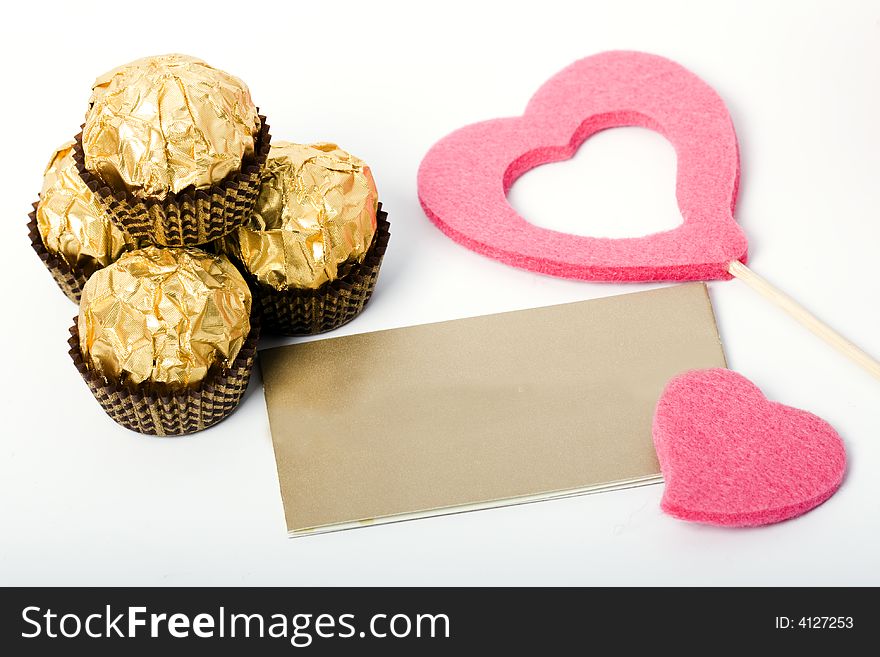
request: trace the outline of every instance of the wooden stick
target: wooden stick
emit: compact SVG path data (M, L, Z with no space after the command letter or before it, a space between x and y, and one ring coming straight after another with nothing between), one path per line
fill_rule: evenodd
M817 318L793 299L772 285L739 261L732 261L729 266L729 272L735 277L741 280L763 296L776 304L814 333L875 376L880 379L880 363L864 351Z

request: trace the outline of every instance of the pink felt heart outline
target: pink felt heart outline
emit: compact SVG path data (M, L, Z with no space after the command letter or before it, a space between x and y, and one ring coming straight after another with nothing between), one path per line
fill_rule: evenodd
M808 412L769 400L756 385L738 373L724 369L691 370L675 377L668 383L659 400L654 414L652 434L665 485L661 506L666 513L681 519L723 526L758 526L782 521L805 513L829 499L841 486L846 468L846 452L840 436L826 421Z
M711 87L681 66L663 57L639 52L612 51L581 59L549 79L532 98L523 116L491 120L466 126L446 136L431 148L420 165L417 190L426 215L449 236L470 249L518 267L562 277L600 281L669 281L729 279L729 262L747 259L747 239L733 218L739 178L739 154L734 128L724 103ZM519 176L538 165L570 158L585 140L600 130L625 126L643 126L663 134L675 147L678 164L676 194L684 223L674 229L637 238L614 239L578 236L537 227L520 216L508 203L506 192Z

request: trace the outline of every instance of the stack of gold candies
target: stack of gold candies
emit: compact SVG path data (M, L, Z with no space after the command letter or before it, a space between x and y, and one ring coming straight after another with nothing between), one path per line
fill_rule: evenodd
M365 163L333 144L270 143L269 127L240 79L184 54L143 58L108 72L95 81L81 134L52 154L29 225L31 244L63 292L81 307L71 330L70 354L79 372L107 414L125 427L150 435L184 435L212 426L230 414L240 402L251 376L260 330L299 336L334 329L360 314L372 293L389 238L388 217L381 209L371 171Z

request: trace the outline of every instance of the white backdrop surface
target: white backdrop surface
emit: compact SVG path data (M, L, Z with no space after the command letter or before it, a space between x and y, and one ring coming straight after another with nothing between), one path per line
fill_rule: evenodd
M391 584L880 584L880 385L737 281L712 283L711 290L730 365L755 381L771 398L818 413L841 431L851 461L840 493L819 509L797 520L761 529L727 530L685 524L660 513L661 485L291 540L286 535L266 414L258 375L239 411L215 429L181 440L148 440L118 427L101 412L69 361L65 339L76 308L58 292L27 244L25 221L51 150L77 132L94 76L140 56L176 51L194 54L245 79L278 139L335 141L371 164L392 223L392 239L374 299L362 317L335 333L339 335L593 298L648 287L581 283L521 272L472 253L446 239L422 214L414 181L421 157L434 141L465 123L519 113L542 81L577 58L608 49L640 49L674 58L707 80L727 101L741 140L743 175L737 216L750 238L751 265L869 351L880 355L880 284L876 275L880 237L880 91L880 4L873 2L543 2L529 3L227 3L20 3L8 6L2 26L3 85L0 220L3 372L0 378L0 584ZM659 136L635 128L597 134L570 160L528 172L512 189L511 202L536 224L583 234L636 235L676 225L674 150Z

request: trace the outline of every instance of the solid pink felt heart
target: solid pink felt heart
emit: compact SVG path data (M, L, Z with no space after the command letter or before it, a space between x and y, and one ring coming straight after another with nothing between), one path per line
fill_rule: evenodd
M687 372L672 379L663 392L656 408L653 424L653 439L666 485L661 504L663 511L682 519L724 526L756 526L782 521L802 514L824 502L837 490L843 480L846 464L844 445L836 431L826 422L813 414L768 400L756 386L740 374L724 369L707 369Z
M546 82L530 101L523 116L485 121L455 131L431 147L421 164L418 176L419 199L428 217L450 237L473 250L515 266L557 276L600 281L666 281L729 279L728 263L747 258L747 240L733 217L739 177L738 147L733 125L723 101L706 83L676 63L658 56L635 52L614 51L578 60ZM519 175L541 164L571 158L583 142L598 131L619 126L643 126L661 133L673 144L677 155L677 199L684 222L676 229L636 238L616 239L577 236L533 226L509 205L506 194Z

